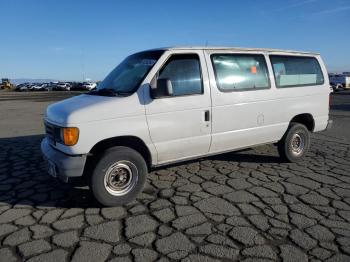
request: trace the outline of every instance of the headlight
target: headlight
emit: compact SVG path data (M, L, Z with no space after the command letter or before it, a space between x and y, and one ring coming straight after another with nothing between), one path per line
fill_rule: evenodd
M75 145L77 143L79 136L79 129L75 127L63 127L65 128L61 128L60 131L61 141L64 145L71 146Z

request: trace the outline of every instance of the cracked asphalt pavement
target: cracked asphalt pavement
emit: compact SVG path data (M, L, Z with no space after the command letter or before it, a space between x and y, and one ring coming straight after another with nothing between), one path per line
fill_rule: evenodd
M346 91L333 95L331 116L335 121L333 130L313 135L310 153L298 164L281 163L273 144L156 169L148 177L146 188L137 200L123 207L103 208L96 203L86 187L61 183L47 176L40 152L40 142L43 137L42 116L44 108L52 102L75 94L69 93L19 93L0 92L0 261L137 261L274 261L350 261L350 136L349 132L350 104L350 93Z

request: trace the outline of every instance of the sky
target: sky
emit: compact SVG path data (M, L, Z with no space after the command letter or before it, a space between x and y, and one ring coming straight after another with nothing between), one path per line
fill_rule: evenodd
M0 77L15 78L46 78L60 80L82 80L86 78L94 80L102 80L119 62L132 53L153 48L169 46L191 46L195 45L273 48L320 52L329 71L334 72L350 71L350 0L203 0L175 0L171 1L161 0L135 1L99 0L74 0L0 0L1 19L0 28Z

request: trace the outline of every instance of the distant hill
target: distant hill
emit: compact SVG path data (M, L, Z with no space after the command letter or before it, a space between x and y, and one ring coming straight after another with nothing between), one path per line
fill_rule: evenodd
M16 79L10 79L11 83L17 85L23 83L39 83L54 82L59 80L49 79L39 79L23 78L20 78Z

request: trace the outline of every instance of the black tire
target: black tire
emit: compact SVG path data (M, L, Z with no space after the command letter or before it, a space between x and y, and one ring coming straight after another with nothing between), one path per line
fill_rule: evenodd
M308 151L310 146L310 137L309 132L305 125L298 123L291 123L288 129L280 141L279 141L277 146L279 154L282 160L289 162L299 162Z
M130 148L121 146L117 146L106 150L97 164L91 176L90 184L93 194L98 202L105 206L118 206L126 204L134 200L138 194L142 191L146 180L147 170L147 166L143 157L136 151ZM130 181L130 184L127 183L127 188L122 190L122 184L126 183L124 177L127 177L126 181Z

